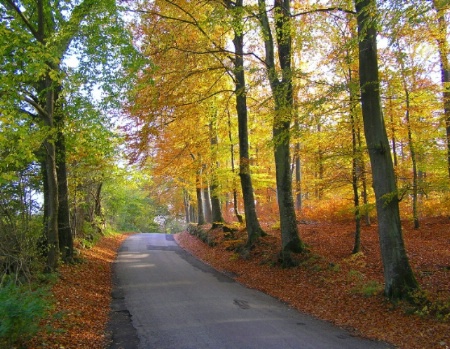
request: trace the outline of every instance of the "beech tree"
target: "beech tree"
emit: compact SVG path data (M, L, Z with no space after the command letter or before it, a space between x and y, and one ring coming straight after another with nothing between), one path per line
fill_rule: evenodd
M155 49L149 48L148 53L156 65L163 69L161 76L157 70L148 74L155 80L159 90L152 89L159 97L150 100L140 92L136 93L138 103L131 109L131 116L143 119L142 131L154 123L153 116L145 117L148 111L140 114L136 110L143 110L142 106L157 113L158 110L164 110L163 104L167 105L166 110L170 110L170 115L158 114L157 119L164 120L160 127L155 127L155 132L160 132L165 128L167 121L177 123L184 117L192 121L197 117L192 106L196 104L204 106L209 103L214 103L214 96L218 94L228 95L231 91L236 97L236 111L238 119L240 166L239 174L244 201L245 219L248 237L247 246L250 247L263 232L257 218L256 213L254 193L251 179L247 116L246 88L244 64L243 39L243 9L242 2L211 2L212 7L204 6L200 9L196 3L190 4L173 1L159 1L142 9L143 18L148 19L148 25L154 22L154 27L148 27L154 32L162 30L170 33L183 28L185 37L171 36L167 38L168 42L155 43ZM228 30L233 31L235 52L230 54L225 48ZM190 90L185 87L190 80L194 84L194 77L205 81L209 80L213 85L207 83ZM221 16L214 22L202 17L207 9L215 17ZM232 76L234 87L230 92L229 83L222 79L228 75ZM149 143L143 138L144 134L140 132L139 138L144 141L140 148L141 152ZM170 92L163 100L160 96L166 91ZM187 57L185 61L175 58L181 56ZM212 145L217 146L216 139ZM150 89L149 85L142 90ZM201 180L198 175L197 184ZM191 69L187 64L192 64Z
M448 39L448 22L445 15L450 7L447 0L433 0L433 6L436 12L437 22L437 31L436 40L438 44L438 49L440 58L441 78L443 92L444 120L446 129L447 143L447 160L449 179L450 177L450 62L449 58L450 50L450 45Z
M410 293L419 287L409 263L403 240L400 218L398 194L389 144L381 108L380 87L378 72L376 14L376 0L355 0L355 6L357 14L359 45L359 67L362 110L365 135L372 167L373 183L376 199L380 240L380 245L384 269L385 293L390 299L408 298Z
M265 0L258 0L259 10L258 14L261 26L265 50L265 66L275 105L274 109L273 134L278 204L280 212L280 224L282 240L282 249L281 253L283 265L292 265L291 252L298 253L305 251L305 247L299 236L292 190L292 181L290 167L290 129L293 116L294 103L293 98L292 69L291 65L292 51L290 4L290 0L274 0L274 8L275 36L277 44L277 50L281 73L281 80L278 76L278 70L275 64L275 44L267 13Z
M265 234L260 225L257 217L253 187L251 176L250 165L248 131L247 98L244 59L244 25L242 16L243 8L243 0L238 0L232 6L232 1L226 1L227 8L231 11L234 25L233 28L234 35L233 42L235 50L233 66L233 70L235 87L236 109L238 118L240 166L239 171L244 202L245 218L248 236L247 243L247 247L251 247L258 237Z

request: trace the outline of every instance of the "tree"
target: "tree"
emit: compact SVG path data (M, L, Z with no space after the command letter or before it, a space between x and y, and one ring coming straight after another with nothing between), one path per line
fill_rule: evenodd
M251 177L247 117L246 87L244 67L243 36L243 10L242 1L236 3L225 1L219 4L212 2L199 8L198 3L186 3L174 1L158 1L141 10L144 18L143 27L144 37L149 31L170 33L163 42L153 35L147 40L158 40L148 52L159 69L146 72L145 76L152 76L158 89L144 85L141 91L137 92L135 105L131 109L130 115L134 118L140 118L143 122L142 131L153 125L155 132L168 136L167 130L176 131L168 123L172 123L188 127L203 125L205 121L203 117L209 113L208 104L216 104L217 98L228 101L230 92L236 97L236 111L238 118L240 165L239 173L244 201L244 206L248 237L247 246L250 247L263 232L256 216L255 200ZM196 155L202 147L202 160L212 159L208 167L213 176L215 172L214 167L218 160L206 155L207 151L214 151L219 145L215 140L209 150L205 147L203 136L198 127L189 137L197 136L184 147ZM231 53L225 49L225 42L228 37L228 31L234 31L235 52ZM148 143L143 132L137 137L144 141L139 151L143 152ZM234 88L230 91L230 80L224 77L232 76ZM215 178L209 178L210 183L218 184ZM152 90L154 98L149 98L148 90ZM184 32L182 37L173 33ZM217 190L211 190L213 194L217 194ZM200 185L200 176L196 182ZM204 14L208 11L210 18Z
M222 214L221 203L219 195L220 181L219 183L218 174L219 165L218 156L218 143L219 143L217 131L217 110L215 106L212 112L211 119L209 124L210 134L211 158L211 183L209 189L211 196L212 217L212 221L213 225L218 224L226 222L225 221Z
M290 169L290 128L292 120L294 107L291 62L292 54L290 14L290 0L274 0L274 9L275 35L277 42L277 48L282 80L279 79L275 62L275 44L267 13L265 0L258 0L259 9L258 13L264 41L265 53L265 66L275 105L274 109L273 134L278 204L280 212L280 222L282 241L282 247L281 256L283 265L292 265L291 252L298 253L305 251L305 247L299 236L296 219L294 202L292 192L292 181Z
M10 0L4 0L1 4L11 17L9 23L3 23L9 39L14 40L7 45L8 54L12 54L16 50L21 50L30 54L21 57L23 61L16 59L22 68L21 76L16 87L20 105L25 105L26 110L33 110L43 127L47 128L49 132L44 142L45 156L44 161L46 182L44 197L46 210L47 250L47 269L51 271L56 268L60 252L59 237L58 217L63 218L65 226L68 221L68 212L66 204L60 210L59 203L61 198L57 191L60 185L64 195L65 181L58 185L58 174L57 159L58 153L64 162L64 154L57 152L57 144L63 150L63 137L54 138L58 133L57 120L62 121L61 115L58 119L57 111L61 89L61 62L71 42L77 34L81 23L93 6L89 1L85 1L76 6L62 7L53 7L50 3L40 0L32 4L26 4ZM71 237L65 236L61 240L68 244L65 257L71 258L70 254L72 250ZM38 64L37 71L33 71L33 58ZM60 176L64 176L64 166L59 166ZM70 230L62 229L61 233L70 234ZM17 71L10 71L14 76ZM19 45L15 48L10 45ZM68 202L65 197L64 203Z
M433 4L437 17L438 30L436 39L438 44L438 48L440 59L441 75L441 79L443 90L444 118L446 130L447 142L447 160L449 179L450 177L450 66L449 55L450 51L448 39L448 23L446 19L445 14L448 9L448 1L444 0L433 0Z
M234 56L233 69L235 87L236 109L238 119L239 141L239 152L240 160L239 175L240 177L244 203L245 219L247 230L247 248L252 247L258 237L265 234L260 225L257 216L250 167L249 145L248 134L248 116L245 73L244 60L244 31L242 14L243 8L243 0L237 0L233 6L231 1L226 2L227 8L232 11L234 27L233 28L234 35L233 42L235 50Z
M384 268L385 294L391 299L407 298L411 292L419 287L409 263L403 241L400 218L398 193L395 178L393 165L381 107L376 35L376 0L354 0L357 14L359 45L359 66L362 110L365 135L371 163L379 226L380 246Z
M39 126L47 131L47 136L43 142L43 154L42 161L44 172L44 210L47 245L47 270L55 270L61 251L65 260L70 261L73 249L69 218L65 138L64 127L68 117L67 90L70 75L64 60L68 54L76 52L80 58L88 54L91 59L85 59L79 71L86 81L94 77L91 71L99 69L97 63L101 63L104 67L112 68L110 61L119 62L116 49L110 45L108 50L94 51L89 36L98 39L99 27L106 33L113 27L118 27L123 23L117 20L117 8L114 0L98 2L90 1L55 3L44 0L28 2L9 0L1 0L0 5L6 15L1 17L2 43L2 86L1 98L7 98L16 108L16 112L31 117ZM124 35L117 31L117 35L105 40L101 44L114 42L123 44ZM110 79L109 92L116 85ZM125 53L125 44L119 48ZM95 83L101 83L98 78Z

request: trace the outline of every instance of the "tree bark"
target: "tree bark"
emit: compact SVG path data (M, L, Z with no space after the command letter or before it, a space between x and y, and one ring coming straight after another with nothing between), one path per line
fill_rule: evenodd
M360 146L359 146L357 130L358 128L357 124L358 120L355 108L356 106L357 100L353 86L354 84L352 70L350 66L348 70L349 76L349 90L350 108L349 112L350 116L351 131L352 137L352 183L354 207L355 227L355 233L354 246L352 252L354 254L360 252L361 218L361 212L358 187L359 179L359 174L361 170L360 162L362 161L362 156ZM350 53L348 59L351 60Z
M186 189L183 189L183 199L185 211L185 219L187 224L191 223L190 210L190 201L189 194Z
M196 174L196 187L197 207L197 221L198 225L203 225L206 223L203 209L202 188L202 182L201 177L202 173L201 169L201 165L199 165L199 168Z
M233 176L233 209L237 219L238 219L239 223L244 223L243 220L242 216L239 212L238 203L236 184L235 176L235 171L234 150L234 146L231 131L231 120L230 113L228 113L228 132L230 144L231 161L231 165ZM239 114L238 117L239 119Z
M198 225L202 225L206 224L206 223L203 210L203 205L202 192L201 188L197 187L196 189L197 203L197 221Z
M295 144L295 156L294 154L295 162L295 209L300 212L302 208L302 198L301 175L301 170L300 147L300 142L297 141ZM294 125L294 129L297 134L297 137L299 137L300 128L298 118L298 112L296 112L295 115Z
M218 139L216 127L216 114L213 119L210 123L210 142L212 154L211 164L212 163L211 175L210 194L211 198L212 220L213 225L219 223L223 223L224 219L222 215L221 205L220 200L218 194L219 186L218 188L217 169L219 168L219 164L217 160L217 151Z
M240 160L239 175L240 177L244 203L245 219L247 231L247 241L246 246L248 249L252 247L259 237L265 234L259 223L256 211L254 194L251 176L250 165L248 130L248 118L244 61L243 57L244 35L242 28L234 28L234 35L233 42L235 49L234 68L236 104L236 108L238 119L239 149ZM241 10L243 6L243 0L237 0L234 5L235 15L238 25L243 26ZM231 9L231 1L227 1L228 8Z
M373 173L373 185L375 193L379 227L380 245L384 270L385 294L391 299L407 298L411 291L418 289L418 284L410 266L404 245L402 234L399 210L399 202L393 166L388 139L382 114L379 86L375 17L376 9L376 0L354 0L357 13L358 31L361 98L365 134Z
M58 199L59 203L58 210L58 227L59 247L62 259L65 262L72 262L74 249L73 246L73 238L70 219L69 196L68 182L66 160L66 145L64 133L64 125L65 121L60 98L61 85L57 88L55 88L55 103L56 105L54 119L55 117L55 125L57 128L57 132L55 144L56 150L56 163L58 183Z
M274 41L267 14L265 0L258 0L259 12L259 18L263 34L265 47L265 59L266 69L275 104L273 127L274 152L276 171L277 196L280 215L280 223L282 243L281 260L284 267L292 264L291 252L299 253L304 251L305 247L299 236L296 219L295 208L292 192L292 178L290 168L290 129L294 108L291 62L292 49L290 27L290 0L275 0L274 4L276 33L278 54L281 70L281 82L278 78L275 65L275 54Z
M448 35L448 24L445 15L444 5L448 2L443 0L433 0L433 5L437 14L437 22L439 31L437 39L440 59L441 73L441 80L443 88L444 117L446 127L447 147L447 160L448 174L450 179L450 63L448 57L450 49L449 48L449 44L447 39Z
M207 186L206 184L202 190L203 194L203 197L204 215L206 223L211 223L213 222L212 217L212 209L211 198L209 188L208 184Z
M58 183L56 162L55 142L51 134L46 137L44 142L45 154L45 166L47 185L47 194L43 198L48 200L44 204L47 210L46 230L47 238L47 253L46 272L51 272L57 269L60 251L59 248L58 223ZM41 95L45 96L44 113L39 114L45 125L50 130L54 130L54 91L52 87L52 79L47 75L41 84Z

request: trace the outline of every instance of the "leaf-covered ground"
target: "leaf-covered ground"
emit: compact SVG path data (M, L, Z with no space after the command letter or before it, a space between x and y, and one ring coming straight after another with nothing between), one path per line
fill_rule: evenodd
M215 241L219 244L212 249L193 236L185 232L177 236L177 240L181 246L217 269L236 275L235 279L246 286L260 290L282 300L296 308L349 330L355 335L386 341L405 349L450 349L450 316L448 312L450 305L450 220L446 219L430 219L422 223L422 228L414 230L409 223L405 223L404 228L405 241L410 261L424 292L433 303L426 303L418 296L418 301L422 301L421 305L414 308L406 304L392 304L383 297L382 290L383 274L376 226L364 227L361 238L362 242L362 253L351 256L354 236L354 224L328 224L311 222L299 225L301 237L308 244L310 252L308 257L297 259L301 266L289 269L283 269L278 265L276 256L280 246L279 231L268 231L269 235L263 238L248 260L243 260L233 251L227 251L241 239L245 239L245 233L239 233L233 238L216 232ZM436 313L447 314L447 321L436 320Z
M362 235L362 253L355 256L350 255L353 244L353 224L330 224L309 222L299 225L301 236L309 246L310 252L307 258L299 258L300 267L283 269L278 265L276 255L279 248L279 232L271 231L252 252L249 260L243 260L231 248L245 238L245 232L240 232L231 237L217 231L212 233L217 244L213 249L185 231L175 237L181 246L217 269L236 275L236 280L252 288L259 289L280 299L300 310L329 321L349 330L355 335L388 341L403 349L450 349L450 322L436 320L435 310L445 314L444 310L425 303L417 315L417 309L404 304L391 304L381 295L382 269L377 238L376 227L364 227ZM111 298L111 267L118 248L126 235L102 238L94 248L81 251L83 263L73 266L62 266L60 271L61 277L53 288L54 299L60 315L46 323L57 331L39 334L28 348L75 349L106 348L108 339L105 332ZM407 222L404 228L405 240L411 263L422 287L434 304L450 303L450 222L447 218L424 221L420 230L413 230Z
M108 338L105 332L110 309L112 282L112 264L122 241L128 236L124 235L115 235L102 238L92 249L81 249L80 263L73 265L62 265L59 269L59 279L52 288L53 301L55 306L54 313L43 325L51 329L50 331L43 331L29 343L28 348L39 349L103 349L107 347Z

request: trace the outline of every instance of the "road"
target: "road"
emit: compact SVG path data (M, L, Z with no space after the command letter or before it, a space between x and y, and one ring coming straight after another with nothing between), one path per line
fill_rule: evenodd
M112 319L113 343L109 349L222 349L230 348L237 349L285 349L290 348L313 349L372 349L391 348L386 344L354 337L343 330L297 311L277 300L258 291L246 288L233 280L196 259L178 246L171 235L161 234L137 234L127 238L119 251L114 267L115 288L113 292Z

